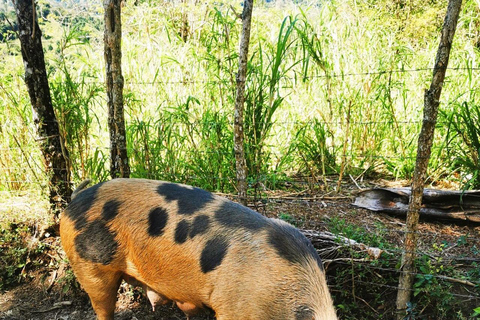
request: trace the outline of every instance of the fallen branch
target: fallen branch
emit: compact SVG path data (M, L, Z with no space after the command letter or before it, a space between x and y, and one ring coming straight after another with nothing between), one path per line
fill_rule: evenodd
M458 283L469 286L474 287L478 286L476 284L469 281L460 279L452 278L447 276L443 276L439 275L440 276L436 276L437 278L452 282Z
M72 301L60 301L62 302L58 302L54 303L53 307L44 310L32 311L30 312L34 313L45 313L50 312L55 310L60 309L66 306L70 306L72 305Z
M386 251L375 247L371 247L340 235L336 235L332 233L324 231L325 232L320 232L312 230L300 230L312 243L321 258L326 261L327 260L333 262L344 258L338 258L339 250L345 247L351 248L360 252L367 252L371 259L379 259L380 255Z

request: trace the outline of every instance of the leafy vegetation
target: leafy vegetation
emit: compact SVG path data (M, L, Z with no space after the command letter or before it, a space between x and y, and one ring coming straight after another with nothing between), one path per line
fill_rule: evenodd
M357 241L366 245L376 247L385 250L379 259L371 259L367 252L354 251L349 247L345 249L351 257L351 261L345 259L338 262L339 266L334 267L329 281L335 301L342 301L338 306L339 316L343 319L389 319L395 317L395 306L390 302L395 300L398 282L398 268L401 261L400 248L388 239L388 233L383 224L376 222L373 229L368 230L363 227L335 217L328 222L329 229L334 233ZM406 319L468 319L471 315L472 303L467 303L463 298L466 292L471 293L478 292L480 277L476 262L466 268L461 264L456 264L451 261L446 261L444 253L454 247L468 245L466 237L460 237L456 243L434 242L428 250L429 253L420 255L416 262L417 272L413 288L412 300L407 309L408 314ZM467 279L473 283L478 284L467 291L448 279Z
M455 104L453 109L448 112L443 112L442 116L445 120L448 129L446 137L445 145L448 155L452 158L452 163L449 169L453 172L460 172L461 180L466 189L476 189L480 188L480 165L479 161L480 151L480 107L474 103L465 101L461 105ZM464 148L458 150L458 143L462 144ZM457 140L457 145L453 142Z
M43 250L41 243L27 243L31 232L30 227L23 225L11 224L5 227L1 226L0 231L0 291L6 290L13 285L20 283L28 274L26 271L28 264L31 264L34 256Z
M348 2L260 4L255 8L247 83L245 121L247 160L250 185L254 187L259 180L265 185L293 174L311 176L343 173L356 175L380 174L402 179L410 177L413 171L424 90L429 80L446 1L434 1L416 6L411 2L383 1L373 3L366 1ZM233 103L240 22L235 14L242 8L208 1L199 6L189 1L180 4L166 2L160 8L156 3L146 1L124 7L123 42L125 87L129 150L134 176L188 182L211 190L234 191L234 158L231 149ZM63 137L71 155L71 170L76 181L89 177L98 181L107 178L108 137L105 122L103 83L102 7L69 1L64 6L40 1L42 28L52 94ZM463 182L466 187L476 187L477 168L473 133L476 126L474 103L478 90L478 32L474 31L479 18L466 8L460 22L444 92L442 108L445 119L439 126L430 172L431 182L443 179ZM35 131L30 120L32 116L20 76L23 72L17 42L5 36L0 46L0 54L6 63L1 66L0 111L2 123L0 188L22 190L34 187L28 181L44 179L40 156L35 150ZM4 14L13 26L11 7L7 6ZM470 133L462 139L460 133L469 123ZM473 0L464 5L478 13ZM444 163L455 158L450 170L446 170ZM454 154L460 150L468 150L468 154Z

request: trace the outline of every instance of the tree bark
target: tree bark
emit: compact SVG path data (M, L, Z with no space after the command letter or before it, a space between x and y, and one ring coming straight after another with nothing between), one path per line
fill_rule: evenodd
M122 75L121 62L121 0L104 0L105 20L104 44L106 67L107 102L108 108L108 124L110 136L110 153L111 159L110 174L112 179L120 177L128 178L130 174L130 170L126 145L126 133L124 116L123 97L123 92L124 80Z
M419 216L419 211L421 207L425 180L428 164L430 157L440 98L452 44L460 11L462 0L450 0L441 35L440 43L438 49L433 73L433 77L430 88L425 92L424 99L424 113L422 127L418 141L417 154L416 162L412 184L412 192L410 198L407 216L404 252L402 256L402 261L397 298L397 320L403 319L406 314L407 304L410 300L415 269L414 261L417 242L417 235Z
M37 20L36 9L32 0L17 0L13 2L15 7L18 23L21 48L25 69L25 80L33 109L33 118L37 131L37 137L44 160L45 170L49 178L49 197L52 210L56 216L66 205L70 201L71 189L70 174L68 162L69 158L68 152L65 148L61 139L59 128L52 102L46 70L40 29Z
M245 205L247 204L247 180L246 182L247 173L244 144L244 115L245 87L246 77L247 71L248 53L250 38L251 23L253 7L253 0L245 0L244 3L242 15L242 31L239 49L239 66L236 81L237 88L236 95L234 117L234 149L236 164L236 173L238 194L239 202Z

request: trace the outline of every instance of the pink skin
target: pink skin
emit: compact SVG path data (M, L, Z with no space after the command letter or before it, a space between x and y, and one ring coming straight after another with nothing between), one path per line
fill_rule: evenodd
M168 304L172 301L163 295L156 292L149 287L132 277L124 274L123 278L127 283L133 286L138 286L142 287L152 307L153 311L155 311L155 307ZM188 318L195 315L199 313L202 308L200 308L191 303L187 302L173 301L177 305L179 309L183 311L187 315L187 319Z
M188 317L196 315L202 309L189 302L184 302L176 301L176 303L179 309L181 309L187 316Z
M147 286L143 286L143 288L146 293L146 295L150 302L152 307L153 311L155 311L155 307L168 304L168 303L172 301L162 295L157 293Z

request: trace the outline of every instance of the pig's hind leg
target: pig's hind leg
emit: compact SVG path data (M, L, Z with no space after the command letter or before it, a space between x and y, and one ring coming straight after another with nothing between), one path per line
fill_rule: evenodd
M104 270L108 267L90 265L89 267L84 266L76 269L80 272L76 275L78 280L88 294L95 312L98 320L114 320L114 313L117 297L117 291L122 280L122 272L113 272L110 270Z

